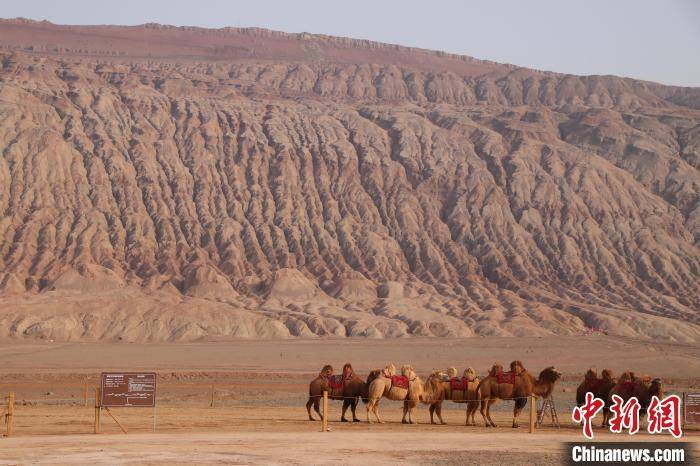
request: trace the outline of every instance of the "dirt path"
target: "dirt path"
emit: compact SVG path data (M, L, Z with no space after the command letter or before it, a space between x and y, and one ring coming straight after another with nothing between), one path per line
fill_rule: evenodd
M528 435L523 433L504 432L460 433L435 431L430 433L380 432L363 431L353 432L339 431L326 433L316 432L218 432L187 434L86 435L30 437L2 440L1 445L4 459L0 460L0 464L170 464L328 464L387 465L402 462L413 464L560 464L563 442L581 439L572 432Z

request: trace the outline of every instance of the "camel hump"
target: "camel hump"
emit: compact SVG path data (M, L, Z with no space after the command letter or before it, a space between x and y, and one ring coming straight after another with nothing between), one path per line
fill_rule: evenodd
M511 362L510 367L512 373L518 374L526 370L521 360L515 360Z
M477 375L475 369L471 367L469 367L464 370L463 374L463 378L468 379L466 380L472 381L477 378Z

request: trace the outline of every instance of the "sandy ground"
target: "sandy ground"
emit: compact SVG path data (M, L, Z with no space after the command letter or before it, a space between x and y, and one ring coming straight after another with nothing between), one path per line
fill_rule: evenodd
M696 390L700 385L700 349L690 346L596 337L551 339L521 338L354 340L255 341L218 343L141 345L131 344L77 344L0 342L0 392L16 392L15 437L0 439L0 464L361 464L394 464L398 462L425 464L560 464L563 441L582 439L580 431L569 422L575 387L588 366L610 367L617 372L627 369L662 377L668 392ZM499 428L464 427L464 411L450 402L444 408L445 426L431 426L426 406L418 409L418 425L401 425L400 403L382 401L382 415L387 424L340 423L340 402L330 402L331 432L320 433L320 423L308 421L304 406L308 382L323 364L331 363L338 369L349 360L361 375L388 362L411 363L422 377L434 368L474 366L482 375L494 361L506 363L515 358L521 359L534 373L552 364L565 374L554 394L563 428L546 427L528 435L526 411L517 430L510 428L512 402L500 402L495 413ZM87 383L91 395L101 370L127 370L155 370L159 372L157 432L152 432L153 412L149 409L116 409L112 410L129 432L125 436L104 412L101 435L92 435L94 414L92 398L85 407L84 388ZM597 429L597 439L617 441L622 438ZM686 440L700 441L698 432L688 425ZM637 435L634 440L659 439L648 435ZM359 405L358 416L365 421L364 405ZM213 389L215 406L210 408Z

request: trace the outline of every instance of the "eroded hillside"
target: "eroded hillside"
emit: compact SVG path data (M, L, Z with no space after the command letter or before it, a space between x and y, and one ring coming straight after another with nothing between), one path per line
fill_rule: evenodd
M342 39L251 30L204 30L154 27L86 29L7 20L0 27L0 336L60 339L190 340L239 337L435 335L439 336L579 334L596 327L618 334L689 341L700 340L700 91L678 88L608 76L581 77L541 72L431 52ZM182 48L196 34L198 47Z

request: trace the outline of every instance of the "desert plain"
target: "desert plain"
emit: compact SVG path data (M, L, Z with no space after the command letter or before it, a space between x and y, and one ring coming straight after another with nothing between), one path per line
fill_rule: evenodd
M523 338L499 337L456 339L412 338L389 340L345 339L311 339L161 344L25 342L0 343L0 391L14 391L16 396L14 437L0 439L0 464L191 464L196 462L214 464L394 464L399 461L419 464L559 464L562 458L562 442L582 440L580 429L570 421L576 386L588 366L609 367L618 374L627 369L663 378L667 393L700 390L700 349L690 345L595 335L574 337ZM321 432L321 423L308 421L304 406L309 382L327 362L338 370L349 361L362 376L388 362L411 363L423 379L434 369L474 367L483 376L494 362L506 364L517 357L534 373L551 364L564 374L553 395L562 427L551 427L549 418L534 434L528 434L527 408L517 430L510 427L512 401L496 404L497 429L486 429L477 413L477 427L464 427L464 408L446 402L443 412L447 425L430 425L427 405L418 409L418 425L402 425L400 403L383 400L381 411L386 424L367 425L364 404L356 409L362 423L340 423L340 402L329 401L330 432ZM152 431L153 412L146 408L112 409L129 434L123 434L115 422L103 412L101 434L93 434L94 399L85 406L84 392L86 383L92 391L102 370L154 370L158 372L157 427ZM619 440L629 436L614 435L596 427L596 440ZM695 426L687 424L684 440L696 443L700 438ZM660 437L638 433L633 440L656 440Z

